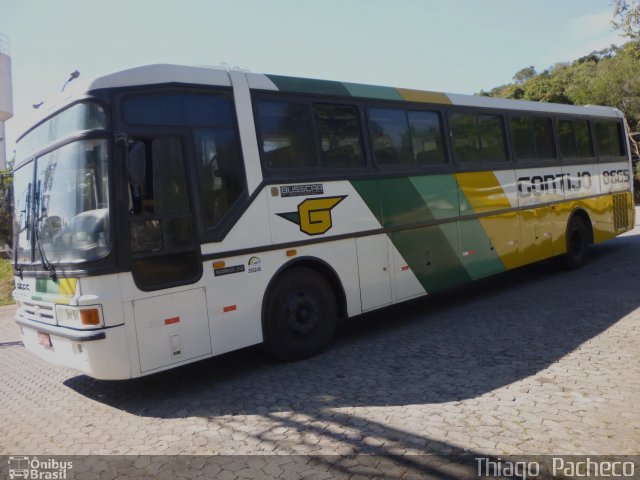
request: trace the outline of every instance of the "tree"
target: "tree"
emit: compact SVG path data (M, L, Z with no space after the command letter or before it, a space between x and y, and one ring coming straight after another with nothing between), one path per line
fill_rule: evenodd
M520 70L514 75L513 80L517 83L523 83L536 75L536 72L534 66L530 66L524 68Z
M8 199L8 195L6 195L11 184L11 178L6 172L0 171L1 176L0 180L2 183L2 188L0 188L0 247L7 245L12 246L13 235L12 232L13 224L12 217L7 208L5 208L5 203Z
M640 0L612 0L614 11L612 22L615 28L621 30L624 35L634 40L640 40Z
M522 69L514 75L514 82L494 88L489 91L480 92L481 95L493 97L582 105L591 104L617 107L622 110L631 125L636 126L640 120L640 41L633 41L619 47L613 46L599 51L595 51L572 62L558 63L538 74L530 67Z

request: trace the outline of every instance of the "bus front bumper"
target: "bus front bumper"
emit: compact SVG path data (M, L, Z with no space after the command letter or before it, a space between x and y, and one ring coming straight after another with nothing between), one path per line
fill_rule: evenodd
M106 380L127 379L132 377L129 361L129 356L124 325L94 330L83 331L52 325L48 325L22 318L17 318L16 322L20 328L22 340L26 349L48 362L79 371L94 378Z

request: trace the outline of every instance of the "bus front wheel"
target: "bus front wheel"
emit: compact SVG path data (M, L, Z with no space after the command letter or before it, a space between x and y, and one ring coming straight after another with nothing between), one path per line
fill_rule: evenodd
M327 348L335 332L337 311L335 298L332 288L324 277L314 270L307 268L294 268L283 273L276 281L268 295L264 312L263 326L264 346L267 352L277 358L287 361L294 361L314 356Z
M587 262L588 250L590 239L587 226L583 218L575 215L571 220L567 228L566 235L566 245L567 251L564 257L564 265L569 269L576 269L581 267Z

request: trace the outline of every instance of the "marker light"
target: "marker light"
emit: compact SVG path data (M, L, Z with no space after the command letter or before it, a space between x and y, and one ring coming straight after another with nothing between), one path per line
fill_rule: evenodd
M291 249L286 251L286 256L289 257L296 256L297 254L297 250L293 249Z
M102 316L102 306L75 307L62 305L56 305L56 316L59 325L74 328L91 328L98 327L103 325Z
M80 310L80 320L81 324L85 325L89 325L93 326L100 325L100 316L98 308L92 308L90 309L86 309Z

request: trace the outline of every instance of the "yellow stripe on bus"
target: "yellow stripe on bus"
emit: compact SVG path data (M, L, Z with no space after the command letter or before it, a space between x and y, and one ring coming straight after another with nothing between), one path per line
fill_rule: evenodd
M462 215L473 213L483 213L511 208L511 204L500 183L492 171L484 172L458 173L455 177L466 199L474 212L461 212Z
M451 105L452 103L447 94L436 92L397 88L399 89L396 89L403 99L407 101L426 103L439 104Z
M63 278L59 280L59 292L61 296L74 296L76 291L77 279L73 278Z

